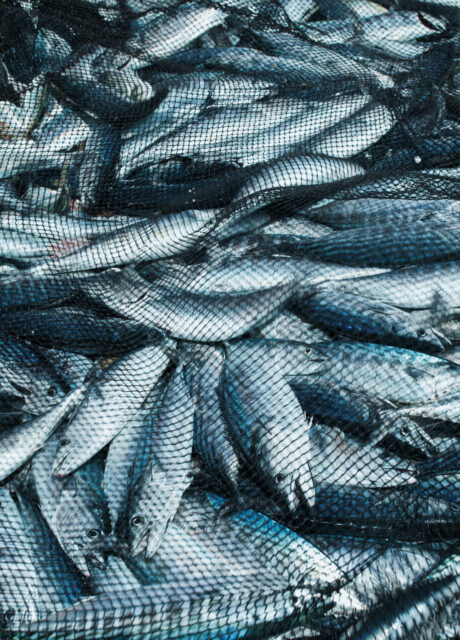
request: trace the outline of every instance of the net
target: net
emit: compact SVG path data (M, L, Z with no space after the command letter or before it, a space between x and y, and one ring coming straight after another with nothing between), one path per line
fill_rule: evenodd
M0 637L12 640L279 640L450 639L460 637L460 354L460 41L458 0L4 0L0 1Z

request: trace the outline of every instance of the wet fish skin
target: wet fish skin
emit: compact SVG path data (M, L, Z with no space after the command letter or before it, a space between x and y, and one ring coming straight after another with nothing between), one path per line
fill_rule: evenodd
M193 3L186 8L180 8L175 15L169 18L161 19L153 24L151 28L140 30L127 42L128 50L148 62L157 58L166 57L178 51L210 29L222 23L226 16L222 10L211 7L200 7L197 3Z
M80 166L78 176L78 187L81 205L88 210L97 207L108 187L113 169L118 157L120 148L120 134L118 130L107 125L99 125L93 128L85 143L85 156Z
M365 395L341 386L339 380L333 379L326 381L295 378L291 381L289 375L287 379L302 407L307 414L319 419L333 426L340 426L360 437L366 437L380 426L379 405L370 401Z
M149 99L140 102L131 100L118 94L107 86L95 80L89 67L84 65L80 69L71 67L63 72L51 72L50 77L52 82L61 92L78 106L97 115L109 123L116 123L118 119L123 118L134 120L148 115L155 107L159 101L160 97L156 95Z
M108 503L113 531L117 529L124 508L127 508L130 490L137 480L145 461L150 452L149 441L149 431L152 426L161 389L160 385L156 385L152 390L138 411L133 413L125 426L110 444L105 463L104 471L103 488Z
M221 348L202 345L194 345L185 351L191 362L184 364L184 374L191 395L195 400L194 427L194 447L208 470L218 475L231 488L235 489L239 470L239 461L230 437L229 429L220 407L218 391L222 369L224 362L224 354Z
M51 610L71 605L85 596L82 583L77 571L60 547L58 542L47 525L37 506L21 494L16 494L15 496L28 540L33 554L33 559L38 578L37 585L41 603L41 611L43 615Z
M191 460L193 441L193 419L195 404L186 387L184 379L183 368L179 365L167 385L158 410L153 428L151 452L143 472L133 488L129 508L129 541L131 553L135 555L144 552L147 558L153 557L165 534L166 529L176 513L183 494L191 482Z
M412 222L437 220L446 222L458 220L460 213L460 206L456 200L412 200L393 198L361 198L354 200L347 200L340 202L334 201L321 205L321 202L313 207L302 209L301 213L310 219L321 224L325 224L337 230L343 230L371 225L397 222L407 224Z
M303 249L312 257L356 266L401 267L418 264L431 263L458 259L460 255L460 250L458 246L458 226L426 225L419 223L415 223L409 228L396 228L385 225L341 231L318 239L306 240L303 244Z
M352 487L359 487L384 488L414 485L417 481L416 470L415 466L404 459L393 455L389 455L379 446L368 444L347 435L339 429L315 423L310 432L312 447L311 467L316 487L336 485L342 485Z
M164 585L154 585L126 591L122 596L117 593L89 598L74 606L57 612L43 619L23 625L15 630L17 637L32 640L59 640L63 638L77 639L90 636L93 640L117 637L127 631L137 640L146 634L154 635L159 640L180 638L187 634L191 637L205 629L207 634L231 634L243 628L250 633L255 628L259 629L265 625L285 627L291 625L293 620L308 619L333 606L329 598L315 598L308 589L286 589L269 594L263 590L254 592L238 589L224 595L214 588L212 593L204 587L194 589L183 583L171 583L165 591ZM135 599L140 613L133 618L124 603ZM101 630L108 615L112 622L110 631ZM188 606L189 614L185 620L177 608L182 611L184 606ZM164 619L169 620L168 631L164 630ZM220 615L224 606L227 613L224 617ZM89 619L93 620L91 629L88 624ZM53 631L50 637L50 627Z
M16 273L5 275L0 278L0 309L16 309L45 306L54 302L65 302L79 292L82 281L88 278L88 273L72 274L33 276L23 271Z
M207 548L212 549L221 557L229 562L232 569L235 557L234 550L238 548L238 564L247 576L248 581L259 576L268 578L268 585L272 579L275 574L282 583L309 586L313 590L322 591L326 588L336 588L333 599L345 606L347 596L350 609L355 605L359 610L359 603L353 590L342 586L344 574L319 548L278 522L252 509L246 509L233 513L229 513L220 518L215 517L225 505L225 500L215 494L191 489L186 494L175 519L176 525L193 538L203 542Z
M202 531L184 526L178 526L174 520L169 524L164 537L153 558L149 559L143 556L129 557L129 566L143 584L161 584L165 586L171 582L181 582L193 584L207 583L209 587L213 586L218 590L222 584L227 583L229 589L234 583L250 588L266 588L272 591L273 583L273 576L267 569L258 575L241 557L236 565L232 565L225 553L221 553L215 544L212 535L201 535ZM179 562L177 553L178 549L182 550ZM288 585L283 579L280 583Z
M424 265L416 265L390 271L383 275L378 274L349 281L345 280L333 286L344 291L374 299L405 309L433 309L434 313L440 309L460 306L460 299L457 295L458 288L456 283L460 273L460 266L458 261L451 262L440 262Z
M106 531L104 512L106 508L100 497L90 484L76 476L72 476L65 481L60 492L59 502L53 514L51 527L64 551L85 577L89 577L91 572L91 563L97 562L102 567L104 564L104 552L113 545Z
M68 412L75 407L84 395L84 388L78 388L73 391L57 405L44 414L23 423L6 432L0 432L0 446L3 454L0 466L0 480L3 480L25 463L40 449Z
M65 349L71 352L89 355L106 355L126 352L144 345L148 340L149 334L143 327L130 321L114 317L104 317L88 309L84 309L76 306L68 306L49 309L26 309L19 311L7 311L1 316L0 325L3 330L17 336L21 336L30 340L34 343L57 348Z
M442 351L451 346L451 342L438 331L434 331L428 324L417 323L415 319L408 313L376 300L371 301L366 298L343 292L336 292L327 290L305 297L298 306L299 311L304 318L323 329L359 340L366 340L432 352Z
M297 398L281 376L273 377L273 369L262 367L262 363L257 363L257 372L254 368L255 361L250 368L248 359L227 361L222 375L220 391L222 408L233 437L249 466L257 464L259 474L269 486L271 490L283 500L289 510L295 510L303 500L312 506L315 502L315 493L310 465L311 459L311 447L308 434L311 424L306 419ZM273 406L277 407L276 418L273 414Z
M229 257L215 264L201 263L194 265L171 265L164 276L154 280L154 286L163 287L167 290L183 290L188 292L212 295L226 293L253 292L291 283L297 276L303 273L301 264L289 258L285 259L280 258L272 259L268 256L247 255L240 258Z
M63 433L53 468L53 473L60 478L67 476L91 458L112 440L126 424L132 412L139 408L165 369L169 361L161 347L154 345L141 348L123 356L107 367L89 388L83 399Z
M241 47L214 52L205 64L209 68L251 75L264 79L277 82L283 85L289 76L291 82L300 85L308 85L314 93L316 89L319 95L323 95L331 90L333 86L351 87L356 81L355 67L356 63L345 59L341 55L324 48L320 51L321 45L311 45L318 48L316 63L308 59L308 47L306 51L306 60L293 58L281 55L268 55L253 48L245 48ZM367 72L364 79L369 80L379 86L390 87L394 84L392 79L381 74ZM328 63L330 60L333 64L330 73L325 73L320 62Z
M14 141L1 140L0 145L2 156L2 161L0 165L0 175L2 179L44 168L61 168L65 161L66 156L59 152L50 152L48 149L40 147L31 140L18 139Z
M306 538L350 576L351 583L364 602L375 607L394 597L404 589L409 587L417 580L424 577L431 570L437 567L444 556L447 545L425 542L395 541L387 542L378 538L326 533L327 534L310 534Z
M113 274L105 281L102 277L84 289L91 299L128 318L138 321L146 328L159 329L178 339L202 342L220 342L243 334L272 315L293 295L293 284L282 285L260 291L221 296L215 295L205 295L164 290L141 280L135 280L123 274Z
M205 236L211 230L215 223L215 210L201 211L193 210L161 217L155 220L145 220L135 221L119 229L97 237L84 246L66 255L37 265L29 270L29 274L34 275L59 272L80 271L121 265L150 258L163 258L184 252Z
M329 337L326 333L301 320L298 316L293 313L285 312L281 312L270 321L257 329L264 338L270 339L298 340L305 344L326 341Z
M2 374L2 384L6 384L8 388L13 387L24 400L24 409L28 411L33 415L38 415L47 409L53 406L65 397L65 382L51 362L33 346L3 332L0 336L0 370Z
M387 605L378 609L354 629L341 635L339 640L373 638L379 640L387 637L389 627L393 630L392 635L396 638L429 638L443 630L444 624L453 608L460 589L460 581L458 576L449 576L432 581L428 578L408 589L399 598L391 600Z
M101 567L104 563L104 552L106 548L113 547L113 540L107 535L106 516L106 505L101 495L84 476L79 477L78 472L66 480L59 480L52 475L53 462L59 447L60 436L52 437L34 457L32 461L32 473L33 483L39 503L41 513L58 541L62 549L83 575L89 577L91 569L91 562L97 562Z
M342 385L355 391L364 391L368 396L391 403L411 406L430 403L456 392L460 383L458 365L434 356L415 351L383 345L336 340L332 343L328 342L311 345L306 349L291 343L284 345L277 342L280 352L290 353L290 357L286 362L289 366L286 371L291 383L298 377L301 381L306 376L316 381L326 376L340 379Z
M390 489L383 492L379 489L346 486L324 485L317 489L317 498L310 522L304 521L306 530L339 531L356 532L358 528L366 537L373 531L372 535L380 537L390 537L416 540L421 526L430 534L431 539L455 536L460 510L453 503L419 494L415 484L406 487Z
M279 160L255 173L242 188L235 197L235 202L242 200L265 190L287 187L312 185L331 182L363 174L363 169L355 163L349 161L304 155Z
M32 550L25 533L23 523L17 507L7 488L2 486L0 492L1 550L0 562L1 582L0 592L2 602L1 606L2 620L3 624L7 623L11 617L11 623L21 624L25 619L35 617L39 614L40 606L36 571L33 561Z
M242 167L250 167L262 162L274 161L290 153L298 153L304 148L308 151L310 140L326 131L357 113L369 103L369 97L356 93L344 99L335 97L325 101L316 101L276 98L266 102L250 104L245 107L221 109L208 109L199 117L189 121L185 127L180 128L170 136L163 137L129 160L120 167L119 175L127 175L133 169L159 162L164 162L174 154L183 154L205 160L210 164L216 164L220 162L237 163Z
M142 585L139 581L124 561L125 560L113 555L109 555L105 568L99 568L96 564L91 571L91 588L94 595L110 594L117 590L124 590L135 589Z

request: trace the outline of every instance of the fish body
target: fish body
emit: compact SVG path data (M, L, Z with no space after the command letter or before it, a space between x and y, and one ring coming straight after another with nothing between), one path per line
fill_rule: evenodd
M191 460L193 441L193 427L194 403L186 387L182 367L178 367L166 388L159 407L153 429L151 452L143 472L133 489L130 505L129 530L131 552L136 555L143 552L148 557L153 557L165 534L167 528L178 508L183 494L191 482Z
M150 391L165 369L169 361L163 350L157 346L147 346L123 356L105 369L101 375L88 390L65 430L61 439L54 466L54 474L61 478L67 476L97 453L116 436L126 424L132 412L140 407Z
M296 397L282 377L272 377L272 372L269 367L262 369L259 362L258 370L252 369L243 358L238 361L235 357L224 369L221 392L224 412L233 436L248 463L252 465L257 461L259 471L274 492L285 501L289 509L294 510L303 499L314 505L314 489L311 468L311 450L308 432L310 426ZM277 410L273 411L275 405Z

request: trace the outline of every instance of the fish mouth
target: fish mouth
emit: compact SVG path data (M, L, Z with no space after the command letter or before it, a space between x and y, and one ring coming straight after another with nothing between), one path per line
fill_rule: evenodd
M309 511L315 506L315 490L314 477L310 466L307 462L308 467L301 477L296 478L295 483L295 494L297 495L299 503Z
M92 551L86 555L87 566L90 565L96 566L99 569L104 569L105 565L105 557L103 552ZM89 572L89 566L88 569Z
M147 550L149 541L150 529L147 528L137 540L133 540L130 545L131 555L135 556L139 555Z
M431 330L434 335L435 338L437 343L440 346L441 350L445 350L452 347L454 345L453 344L450 339L437 329L432 327Z

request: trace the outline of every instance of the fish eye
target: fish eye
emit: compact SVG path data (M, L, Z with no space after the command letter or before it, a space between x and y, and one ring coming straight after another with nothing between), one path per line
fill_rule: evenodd
M64 437L63 439L62 437L59 443L59 446L66 446L70 444L70 440L69 439Z
M86 533L87 537L94 539L98 537L99 537L99 530L98 530L94 528L90 528Z
M401 430L400 429L402 435L407 436L409 435L409 431L408 427L402 427Z
M50 386L47 391L48 396L53 397L57 394L57 390L56 387L52 386Z
M423 328L419 328L417 331L417 335L420 337L422 337L426 336L426 330Z
M142 525L144 521L143 517L139 515L134 515L131 520L131 524L134 526L138 526Z
M275 477L275 479L277 483L281 483L285 480L286 476L282 473L278 473Z
M10 621L14 618L15 612L13 609L9 609L5 612L4 616L5 620Z

